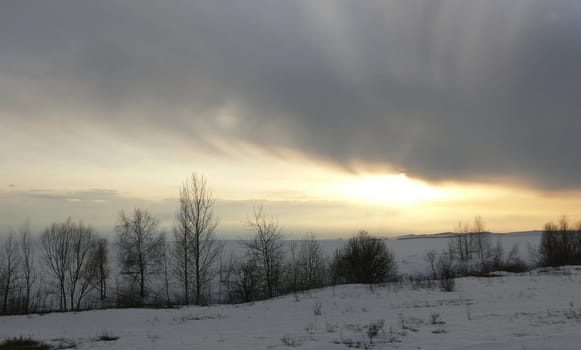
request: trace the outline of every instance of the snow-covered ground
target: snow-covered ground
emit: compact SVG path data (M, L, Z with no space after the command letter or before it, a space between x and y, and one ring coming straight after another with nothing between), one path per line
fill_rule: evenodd
M538 270L522 274L506 274L498 278L458 278L456 292L442 292L436 289L415 289L405 284L393 284L371 289L362 285L339 286L242 305L219 305L207 307L186 307L178 309L141 309L107 310L39 315L0 317L0 339L24 336L63 346L75 346L80 349L280 349L295 347L305 349L345 349L349 347L384 349L579 349L581 342L581 267L566 267L549 271ZM395 251L400 267L404 272L425 271L423 256L427 249L444 250L448 240L444 238L418 238L406 240L391 240L386 243ZM537 245L539 234L502 236L503 245L508 248L518 242L526 256L527 245ZM331 252L345 242L339 240L325 242L325 250ZM111 341L98 341L103 335L119 339Z
M282 349L293 347L304 349L342 349L356 345L385 349L578 349L581 342L581 268L568 267L558 271L529 273L490 278L463 278L457 280L457 292L446 292L430 289L413 289L409 286L390 285L372 290L362 285L339 286L250 304L201 307L188 307L166 310L142 309L108 310L40 315L0 317L0 338L19 336L30 337L54 344L75 344L80 349ZM106 343L95 339L104 334L120 338ZM370 340L368 332L375 324L379 333Z

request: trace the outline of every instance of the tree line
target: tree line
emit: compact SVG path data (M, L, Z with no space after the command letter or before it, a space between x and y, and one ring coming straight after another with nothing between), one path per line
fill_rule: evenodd
M216 237L218 220L214 212L215 199L205 177L194 174L179 188L179 198L171 235L160 230L158 221L147 209L137 208L130 212L122 211L114 228L115 237L112 242L100 235L90 225L70 219L49 224L35 240L27 222L16 231L10 229L0 247L0 314L52 311L74 311L94 308L190 305L204 305L212 303L244 303L327 286L346 283L376 284L410 278L398 275L394 254L382 240L371 236L364 230L356 234L331 256L326 255L316 237L311 234L299 240L288 240L276 218L267 214L262 206L256 207L246 224L253 234L251 239L240 242L241 249L227 255L223 241ZM430 249L424 256L430 270L425 277L413 276L413 280L434 288L436 282L442 290L453 290L456 276L486 275L499 270L518 272L528 270L531 265L552 266L581 263L581 224L573 227L564 216L557 224L546 223L534 262L528 264L519 258L517 244L506 253L499 239L493 243L482 217L476 216L472 224L460 223L448 242L448 248L440 253ZM117 256L110 251L113 246Z
M475 216L472 224L459 221L454 232L449 239L447 249L441 252L431 249L426 252L424 258L429 267L429 272L425 279L430 283L434 281L438 282L440 289L447 291L455 290L455 278L465 276L488 276L492 273L498 271L521 272L528 271L532 265L519 258L519 247L517 243L506 253L499 236L493 243L491 234L487 229L484 220L479 216Z
M572 225L567 217L563 216L557 223L550 222L545 225L541 238L539 249L539 259L542 266L552 267L566 265L581 265L581 223L576 225Z
M10 229L0 249L0 313L7 314L49 311L74 311L96 308L189 305L203 305L211 303L240 303L269 298L340 283L379 283L397 279L395 257L382 240L370 236L364 231L359 232L332 256L325 255L319 242L312 233L300 240L288 240L276 218L268 215L262 206L255 208L246 225L254 232L253 238L241 242L242 250L226 256L224 242L216 237L218 220L214 213L215 200L205 177L194 174L180 187L178 204L170 237L159 228L159 223L147 209L137 208L130 212L121 212L114 228L115 237L112 242L100 235L90 225L70 219L50 224L34 240L28 222L16 232ZM116 250L117 256L112 256L111 247Z
M450 291L455 287L454 278L464 276L487 276L496 271L523 272L527 271L534 267L555 267L567 265L581 265L581 222L573 226L567 217L561 217L557 223L549 222L545 224L538 247L529 247L530 261L526 262L519 257L519 247L516 243L507 253L498 237L496 243L492 242L491 235L486 229L484 222L480 216L476 216L472 225L462 222L458 223L455 233L449 240L447 249L442 252L428 250L424 257L429 266L428 281L438 281L441 289Z

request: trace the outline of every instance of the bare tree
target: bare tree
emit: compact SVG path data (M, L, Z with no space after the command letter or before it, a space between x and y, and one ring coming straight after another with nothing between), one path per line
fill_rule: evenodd
M258 263L254 257L250 255L240 258L231 255L229 261L227 271L224 275L223 283L225 284L228 300L231 303L236 303L249 302L263 298L261 284L262 276L259 275Z
M438 257L436 264L437 274L441 290L450 292L455 290L455 281L456 273L453 261L450 254L443 254Z
M480 262L483 267L489 263L490 256L492 247L491 248L490 236L488 232L486 232L486 226L484 222L480 216L476 216L472 227L471 232L473 239L474 250L477 254Z
M486 226L483 220L480 216L475 216L472 226L467 223L459 222L456 229L455 235L449 242L449 251L452 257L462 262L473 261L477 261L480 265L480 269L483 271L489 267L492 250L492 245L490 241L490 236L489 232L486 232Z
M161 267L162 268L165 302L166 306L170 306L172 304L170 290L171 279L170 281L171 262L170 245L166 242L163 248L163 255Z
M270 298L276 296L280 287L283 270L283 264L284 252L282 240L283 234L276 219L266 216L262 206L254 209L254 217L248 221L248 225L255 231L255 235L253 239L244 243L248 250L248 253L256 263L259 274L263 280L266 297Z
M496 243L491 249L490 255L489 262L491 268L497 271L502 270L512 272L521 272L525 271L529 268L525 262L519 258L518 254L519 250L519 246L518 243L515 243L507 254L506 254L500 238L497 238Z
M187 204L182 200L181 195L182 189L180 189L180 206L176 214L176 222L173 229L174 239L172 254L173 270L176 277L180 283L183 290L183 300L186 305L190 304L192 263L191 247L193 238L185 213L187 209Z
M227 261L225 261L225 255L226 249L222 249L222 250L218 259L218 296L217 298L218 302L224 302L225 298L224 292L228 290L230 275L231 270L229 269L229 265Z
M581 225L574 229L566 216L562 216L557 224L550 222L545 225L542 235L538 250L540 261L541 266L558 266L570 264L574 265L581 264Z
M80 223L76 225L72 239L72 247L70 263L68 270L69 278L69 286L68 286L71 309L80 310L82 301L92 288L92 284L98 271L97 267L91 259L97 246L97 240L96 233L92 227Z
M36 282L36 271L34 267L34 255L33 246L31 240L31 232L29 223L28 221L20 227L20 243L22 263L22 276L24 292L22 309L26 313L28 313L32 307L32 291Z
M292 240L288 242L288 256L289 260L285 268L286 276L286 280L285 282L289 291L295 292L295 298L297 292L302 289L300 284L300 280L301 268L298 254L299 244L297 240Z
M45 229L41 235L41 246L44 254L43 259L43 265L46 270L49 281L54 287L59 298L60 310L67 311L66 285L67 269L69 265L70 253L70 242L73 228L70 219L64 223L52 223L49 227Z
M99 238L95 244L95 248L91 257L91 262L95 271L95 277L92 281L93 287L99 292L99 296L101 301L105 301L107 298L107 293L108 281L110 274L111 270L109 264L109 251L108 242L106 238Z
M226 260L225 254L225 250L222 251L219 263L219 276L218 274L219 282L219 300L223 302L227 302L232 303L232 299L230 296L233 283L233 276L235 267L233 254L230 252L228 260Z
M459 259L461 261L467 261L471 259L471 247L472 245L470 231L470 227L468 223L458 222L457 226L455 230L455 235L449 242L449 251L452 257Z
M64 223L54 223L42 233L41 242L44 255L44 265L58 292L61 310L66 311L70 309L80 309L83 300L87 294L91 290L92 282L96 273L95 268L90 259L96 246L96 234L93 228L82 223L74 224L70 218Z
M160 269L165 241L164 235L159 233L157 229L158 223L147 210L140 209L136 208L132 214L128 214L121 212L118 224L116 225L115 230L118 236L119 258L121 269L121 273L130 277L138 284L140 301L143 302L146 297L146 290L151 276L160 272Z
M217 226L217 219L213 214L214 202L212 191L208 187L206 179L193 173L191 178L184 183L180 189L179 207L176 216L176 224L174 228L174 236L175 240L173 255L175 264L174 270L178 279L181 283L183 290L185 303L189 305L191 287L193 287L194 297L194 304L199 305L203 302L202 294L219 270L214 268L223 248L223 244L216 239L215 231Z
M2 311L5 313L9 312L13 308L9 304L17 287L18 277L18 270L21 264L18 243L12 230L10 229L7 237L3 244L0 266L0 278L2 298Z
M435 249L430 249L432 250L429 250L425 253L424 260L429 264L431 277L432 279L436 279L437 277L437 268L438 254Z
M326 262L325 255L314 233L303 238L300 242L298 253L298 262L299 270L300 288L305 290L322 287L325 283L325 274Z

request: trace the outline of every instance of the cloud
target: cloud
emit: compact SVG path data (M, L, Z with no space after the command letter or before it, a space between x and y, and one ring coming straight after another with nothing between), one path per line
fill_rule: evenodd
M78 202L106 202L121 199L120 195L116 190L106 189L91 189L83 191L74 191L70 192L64 191L59 191L40 189L34 189L27 191L20 191L0 192L0 197L7 198L18 198L24 200L30 199L35 200L61 201Z
M4 58L0 72L0 117L13 128L25 127L39 134L48 132L44 125L56 128L80 124L95 125L109 137L127 138L155 134L212 145L234 140L252 143L268 150L289 149L350 169L404 169L411 175L434 181L452 180L522 181L545 188L581 188L581 162L576 162L580 129L578 83L581 79L581 48L577 43L581 27L581 5L568 1L401 1L356 3L351 1L294 1L194 2L175 0L161 3L132 0L114 3L65 1L53 2L11 1L0 14L0 42Z
M93 226L102 233L106 235L112 234L121 211L128 211L138 208L150 210L159 221L162 229L167 230L171 228L175 212L176 198L154 201L129 196L111 189L90 189L82 191L63 191L40 189L24 191L0 191L0 221L3 225L0 229L0 238L4 229L10 226L17 227L26 221L30 222L35 232L41 231L52 222L63 221L70 217L74 220L80 220Z

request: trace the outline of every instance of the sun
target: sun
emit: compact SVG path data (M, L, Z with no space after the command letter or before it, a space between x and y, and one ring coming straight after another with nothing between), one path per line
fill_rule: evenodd
M343 186L343 192L345 196L354 200L386 205L410 205L443 198L446 195L441 191L423 182L408 178L406 174L402 173L398 175L368 176L359 177L345 182Z

